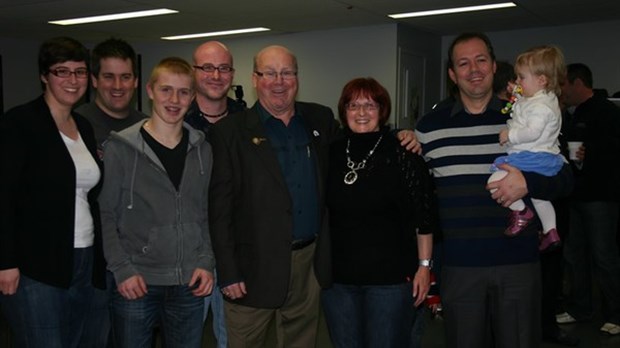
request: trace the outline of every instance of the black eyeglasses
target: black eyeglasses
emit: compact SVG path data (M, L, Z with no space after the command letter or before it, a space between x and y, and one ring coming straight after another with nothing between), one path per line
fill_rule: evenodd
M72 71L68 68L64 67L60 67L58 68L52 69L48 71L50 73L58 77L63 78L68 78L73 74L77 77L75 78L83 79L88 78L89 72L87 68L78 68L73 71Z
M216 70L221 74L228 74L234 71L234 69L232 66L226 65L215 66L210 64L204 64L206 65L198 66L196 65L192 66L196 69L200 69L206 73L213 74Z

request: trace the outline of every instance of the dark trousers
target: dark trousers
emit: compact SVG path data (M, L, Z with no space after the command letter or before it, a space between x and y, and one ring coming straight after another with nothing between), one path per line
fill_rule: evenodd
M532 348L539 347L541 338L540 325L541 312L540 307L541 288L539 263L522 264L485 267L458 267L443 265L441 290L446 330L447 346L453 348L481 348L490 347L513 348Z
M565 245L564 253L570 284L570 289L567 300L567 312L577 319L591 318L593 312L592 293L592 281L596 280L604 300L602 309L603 319L607 322L620 324L620 256L615 241L618 225L618 214L619 206L618 202L604 201L583 201L571 200L570 205L570 233Z
M553 337L558 334L559 328L555 316L557 312L558 299L562 291L563 274L564 270L563 251L563 246L550 252L541 254L540 260L541 264L542 290L541 320L543 337ZM556 218L557 230L564 244L568 235L569 223L569 211L568 200L554 201L554 207L556 211Z

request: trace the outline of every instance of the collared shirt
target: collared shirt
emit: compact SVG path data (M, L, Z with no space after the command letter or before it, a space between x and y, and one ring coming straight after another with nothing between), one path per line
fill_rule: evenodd
M318 193L315 161L308 134L302 119L296 111L287 126L280 120L269 114L261 105L257 103L261 121L265 128L266 134L275 152L292 201L293 227L293 240L308 240L314 238L319 229Z

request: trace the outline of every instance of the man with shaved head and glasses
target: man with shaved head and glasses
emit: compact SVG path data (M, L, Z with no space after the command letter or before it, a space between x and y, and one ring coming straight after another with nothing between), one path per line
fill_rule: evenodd
M216 41L208 41L197 47L193 55L194 78L196 89L196 96L185 117L185 121L198 130L202 130L209 140L209 130L214 123L233 113L244 110L246 106L228 96L234 77L233 57L229 50L223 43Z
M193 55L194 83L196 90L196 96L185 116L185 121L195 128L204 132L207 140L209 140L210 130L213 125L227 116L245 109L245 105L240 102L228 97L234 77L233 57L229 50L223 43L216 41L207 41L196 48ZM227 348L227 337L222 295L217 284L211 295L205 297L205 303L204 320L206 320L210 308L213 315L213 332L219 348Z

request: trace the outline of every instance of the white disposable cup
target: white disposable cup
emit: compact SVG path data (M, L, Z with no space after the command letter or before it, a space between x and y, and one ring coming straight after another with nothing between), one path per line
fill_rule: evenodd
M569 159L571 160L575 160L573 161L579 160L577 157L577 152L582 145L584 143L580 141L570 141L569 143L568 141Z

